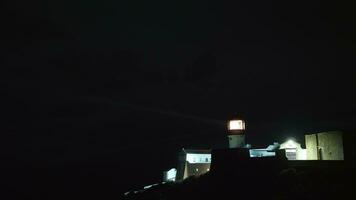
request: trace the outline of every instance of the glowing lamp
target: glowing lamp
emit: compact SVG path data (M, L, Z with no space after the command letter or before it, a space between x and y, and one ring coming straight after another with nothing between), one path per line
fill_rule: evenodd
M287 141L287 148L296 148L297 146L296 142L294 140L290 139Z
M230 120L228 123L228 130L231 131L244 131L245 129L245 121L243 120Z

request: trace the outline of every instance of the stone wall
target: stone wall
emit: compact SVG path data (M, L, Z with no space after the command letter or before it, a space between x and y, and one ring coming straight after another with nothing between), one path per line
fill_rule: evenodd
M307 159L310 160L344 160L343 134L339 131L331 131L329 132L324 132L315 134L305 135L306 146L307 150Z
M318 133L318 137L319 145L321 153L321 160L344 160L343 143L343 141L342 132L334 131L330 132L328 132Z
M318 160L317 147L317 141L316 134L312 134L310 135L305 135L305 140L307 152L307 160Z

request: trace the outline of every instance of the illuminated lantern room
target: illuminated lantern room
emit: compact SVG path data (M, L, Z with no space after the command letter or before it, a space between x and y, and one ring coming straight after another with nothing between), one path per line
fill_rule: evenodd
M230 120L228 123L228 130L231 132L240 131L244 131L245 129L245 121L240 119L233 119L235 120Z

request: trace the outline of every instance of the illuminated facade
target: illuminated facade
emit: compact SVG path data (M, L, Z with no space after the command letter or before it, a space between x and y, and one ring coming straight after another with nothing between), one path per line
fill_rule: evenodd
M334 131L330 132L325 132L307 135L305 135L305 138L307 150L307 154L308 160L344 160L344 148L343 133L339 131Z
M281 164L283 166L287 163L290 167L299 166L325 167L330 165L337 166L345 163L349 166L356 167L356 151L354 151L356 136L356 132L349 132L333 131L305 135L305 139L306 149L302 148L301 144L293 140L289 140L280 144L276 142L265 148L252 147L248 144L241 147L231 147L229 142L229 149L218 149L208 150L186 149L183 148L179 154L178 165L177 169L173 168L163 173L163 183L170 182L181 181L192 176L199 176L211 171L217 173L235 173L235 170L243 170L247 167L255 166L263 168L265 164L270 167ZM240 122L229 124L230 127L234 127L240 130L243 126ZM159 184L154 184L143 187L143 190L148 189ZM332 162L324 161L311 162L310 160L332 160ZM124 194L129 195L130 191ZM334 162L340 160L343 162ZM212 153L214 157L212 159ZM290 162L284 162L288 160Z
M342 132L336 131L328 132L306 135L305 138L306 149L302 148L301 144L293 140L289 140L283 143L274 143L265 148L253 148L248 144L241 148L248 148L250 158L265 157L273 157L277 156L277 151L282 149L285 150L285 156L289 161L298 160L344 160L344 144L347 143L344 139ZM174 180L179 180L183 180L191 176L199 176L209 171L212 158L210 150L182 149L179 155L179 159L178 166ZM352 155L350 150L349 157L352 158L356 158L356 153ZM172 178L169 180L165 180L168 181L173 180Z
M174 168L171 169L163 172L163 182L172 182L176 181L177 170Z
M286 156L288 160L308 160L307 155L307 150L302 148L300 143L297 142L293 140L288 140L280 145L280 149L284 149L286 153Z
M209 171L210 169L211 158L211 154L210 150L198 150L186 149L182 149L182 150L179 155L178 164L177 175L176 179L178 180L182 180L190 176L198 176L203 174Z
M276 156L276 152L275 151L279 149L279 144L277 143L272 144L274 145L270 145L266 148L253 148L255 149L249 148L250 157L269 157Z

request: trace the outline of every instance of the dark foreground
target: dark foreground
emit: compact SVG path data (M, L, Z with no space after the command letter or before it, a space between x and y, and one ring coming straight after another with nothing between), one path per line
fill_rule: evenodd
M262 161L253 165L240 166L238 170L227 170L215 172L212 171L199 177L190 177L182 182L161 184L157 186L136 193L132 192L124 196L125 199L130 200L163 199L179 200L190 199L260 199L266 200L267 199L300 199L354 199L355 185L356 176L355 167L348 167L344 165L326 163L322 165L302 166L297 165L288 167L264 165Z

